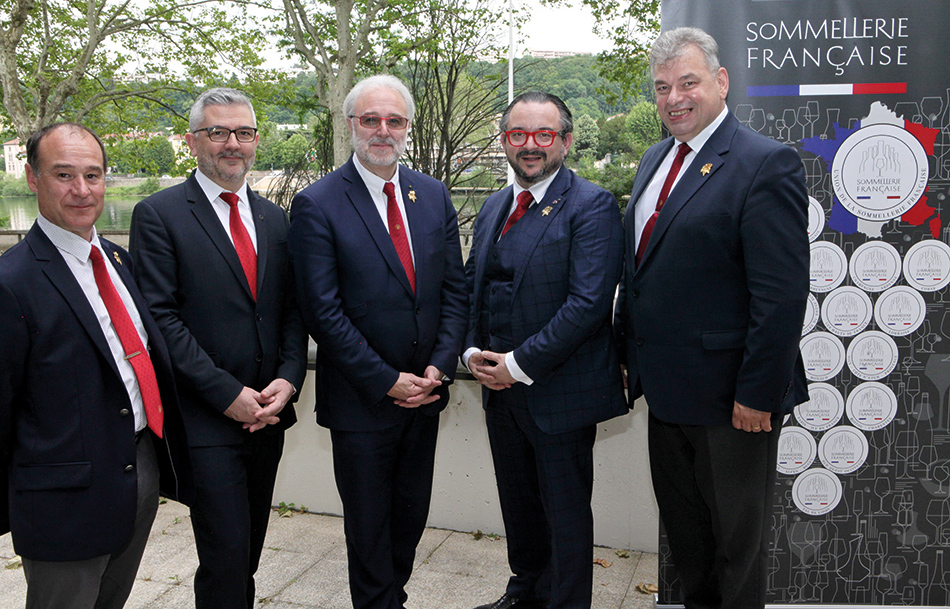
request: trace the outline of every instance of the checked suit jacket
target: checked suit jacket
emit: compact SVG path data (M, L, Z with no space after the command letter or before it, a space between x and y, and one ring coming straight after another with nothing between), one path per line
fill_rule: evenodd
M579 429L627 412L617 352L611 330L611 310L622 267L623 229L615 197L562 166L541 201L533 204L519 221L523 229L516 244L520 258L514 277L510 320L515 345L514 356L521 369L535 382L523 388L530 412L539 428L549 434ZM513 186L492 194L483 205L474 227L473 246L465 269L471 295L469 325L464 348L487 349L486 328L479 328L485 273L492 241L506 221L513 197ZM483 387L483 405L487 405L492 390Z

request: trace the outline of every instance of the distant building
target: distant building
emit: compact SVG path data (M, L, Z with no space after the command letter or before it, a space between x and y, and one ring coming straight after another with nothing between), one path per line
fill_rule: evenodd
M541 59L550 59L575 56L588 56L592 54L589 52L558 51L544 50L538 50L526 49L523 55Z
M20 178L24 173L26 150L25 145L21 145L18 138L3 143L4 152L5 170L7 174L15 178Z

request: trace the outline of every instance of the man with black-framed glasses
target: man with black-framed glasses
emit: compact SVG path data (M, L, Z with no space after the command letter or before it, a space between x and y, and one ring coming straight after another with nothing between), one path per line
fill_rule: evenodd
M401 80L386 74L362 79L348 94L343 105L355 153L346 164L300 192L292 202L290 244L301 307L308 331L318 344L316 368L316 422L330 429L336 482L343 508L351 597L355 609L403 609L416 550L428 516L440 412L447 406L448 387L455 375L468 311L456 213L445 184L397 163L405 150L414 107L411 94Z
M611 304L622 271L623 231L618 205L613 195L579 177L562 165L572 143L572 114L561 99L544 92L526 92L513 101L500 119L500 139L517 182L487 198L474 226L473 248L465 268L472 304L463 360L483 387L482 396L508 546L509 565L513 574L502 597L477 609L590 609L592 593L593 525L591 505L595 424L627 412L619 363L610 327Z
M194 581L197 608L250 609L254 604L254 577L262 551L285 429L297 421L293 404L305 378L307 341L296 300L287 242L289 223L287 212L250 190L245 178L254 161L258 140L254 110L248 97L235 89L217 88L201 93L191 110L187 142L199 167L185 182L154 194L135 205L130 232L130 250L136 262L136 278L169 347L185 419L198 493L190 514L200 563Z

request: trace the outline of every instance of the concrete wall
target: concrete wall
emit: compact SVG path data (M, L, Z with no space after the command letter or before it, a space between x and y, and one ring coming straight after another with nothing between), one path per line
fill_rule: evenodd
M441 417L432 502L428 525L452 530L504 534L480 395L480 387L472 381L460 381L453 386L449 405ZM600 424L594 451L595 465L595 484L592 504L595 522L595 544L651 552L657 552L657 511L650 481L646 434L646 406L641 399L632 413ZM274 499L275 503L294 503L312 512L342 515L342 508L333 477L330 435L327 430L315 424L313 378L311 371L296 405L299 422L288 432Z

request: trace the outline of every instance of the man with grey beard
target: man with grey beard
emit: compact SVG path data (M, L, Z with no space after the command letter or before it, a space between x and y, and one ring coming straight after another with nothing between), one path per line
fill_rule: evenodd
M254 576L262 551L285 430L296 421L293 405L306 373L306 337L296 302L287 244L289 220L284 210L250 190L245 179L254 162L258 138L254 112L248 97L235 89L215 88L200 94L191 110L187 142L199 167L185 182L152 195L135 206L130 231L130 249L136 263L135 276L168 345L175 373L191 451L197 495L191 513L200 563L194 580L197 608L250 609L254 604Z
M395 77L380 74L357 83L343 103L355 153L345 165L299 193L292 202L290 248L305 325L318 344L316 396L317 423L330 429L336 481L343 505L351 596L355 609L403 609L415 552L428 516L439 414L445 408L467 322L468 309L456 214L445 185L433 178L399 165L415 108L409 89Z

